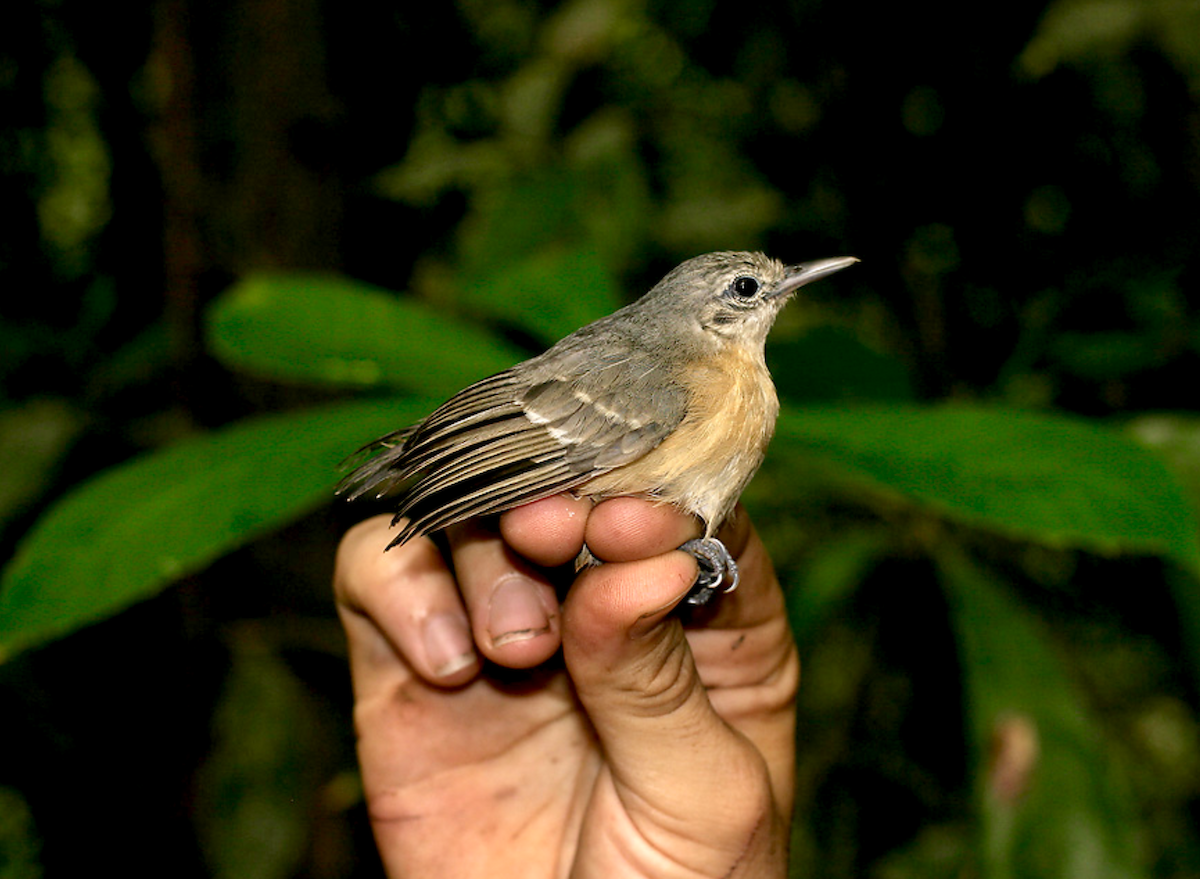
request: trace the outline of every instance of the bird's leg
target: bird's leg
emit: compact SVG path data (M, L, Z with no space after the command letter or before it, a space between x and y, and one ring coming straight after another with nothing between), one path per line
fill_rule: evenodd
M737 564L732 555L718 538L695 538L682 544L679 549L693 556L698 561L699 573L695 583L683 601L689 605L702 606L709 602L725 582L729 584L723 591L730 592L736 589L739 584L739 572ZM601 564L600 560L593 555L585 544L575 561L575 570L579 572L585 568Z
M709 602L722 584L728 581L729 585L722 591L730 592L736 589L739 584L739 573L737 564L731 553L719 539L712 537L691 539L678 548L694 556L699 564L699 573L695 583L685 599L686 603L695 606L703 606Z

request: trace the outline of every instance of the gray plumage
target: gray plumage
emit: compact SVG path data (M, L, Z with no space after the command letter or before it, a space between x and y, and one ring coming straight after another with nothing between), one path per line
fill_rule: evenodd
M849 257L788 266L756 253L719 252L683 262L639 300L571 334L540 355L465 388L418 424L384 437L361 451L370 458L346 477L337 491L348 498L399 496L396 520L407 519L391 546L472 517L493 514L567 490L595 498L634 493L673 504L705 520L705 536L710 539L757 468L774 425L778 405L763 356L764 340L776 315L796 288L857 262ZM694 454L703 458L692 462L677 458Z

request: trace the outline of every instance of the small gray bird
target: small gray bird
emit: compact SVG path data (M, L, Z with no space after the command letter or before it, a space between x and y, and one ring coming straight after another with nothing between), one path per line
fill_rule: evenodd
M704 535L679 547L697 557L701 573L687 601L703 605L724 582L737 588L737 563L714 535L763 461L780 406L764 357L764 341L779 311L797 289L859 261L849 256L787 266L760 253L718 252L695 257L679 265L639 300L569 335L542 354L465 388L419 423L386 436L360 450L359 460L370 457L343 480L337 491L349 499L400 494L394 525L408 519L388 548L471 517L498 513L563 491L596 500L636 495L672 505L704 521ZM585 546L576 567L596 561Z

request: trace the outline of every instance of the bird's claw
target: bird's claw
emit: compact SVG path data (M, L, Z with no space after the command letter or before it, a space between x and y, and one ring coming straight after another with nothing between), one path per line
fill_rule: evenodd
M720 539L709 537L689 540L678 548L692 555L699 563L699 573L695 583L684 600L689 605L702 606L708 603L724 582L729 582L723 592L730 592L736 589L739 584L739 573L737 563Z

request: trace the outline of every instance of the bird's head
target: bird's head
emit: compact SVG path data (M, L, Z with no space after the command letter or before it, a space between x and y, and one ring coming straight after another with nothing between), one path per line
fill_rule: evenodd
M642 307L667 313L716 342L729 342L761 348L778 313L797 289L858 262L855 257L839 257L788 265L759 253L741 252L715 252L693 258L677 266L644 297Z

